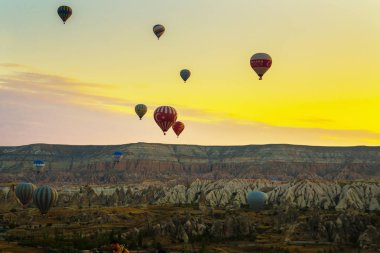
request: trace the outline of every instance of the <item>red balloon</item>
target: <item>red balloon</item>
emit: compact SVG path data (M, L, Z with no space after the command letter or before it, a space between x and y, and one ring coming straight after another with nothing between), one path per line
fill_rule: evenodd
M257 53L252 56L250 60L250 64L252 68L257 74L259 76L259 80L262 80L263 75L269 70L272 65L272 60L271 56L265 53Z
M172 127L173 131L176 133L177 137L181 134L185 127L184 123L177 121L177 123L176 121Z
M169 106L161 106L157 108L154 113L154 119L158 125L162 130L164 133L165 134L172 125L176 122L177 118L177 113L175 109L173 107Z

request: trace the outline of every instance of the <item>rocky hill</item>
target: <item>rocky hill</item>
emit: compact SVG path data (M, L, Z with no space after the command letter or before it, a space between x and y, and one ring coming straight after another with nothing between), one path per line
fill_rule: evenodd
M43 182L69 184L110 184L132 182L141 182L145 180L155 180L174 183L193 180L197 178L211 180L245 178L258 178L287 181L297 178L340 180L367 179L380 178L380 147L322 147L283 145L216 146L171 145L138 143L134 144L107 146L78 146L39 144L15 147L0 147L0 182L7 182L25 180L36 182ZM46 172L39 175L32 173L32 162L36 159L42 159L46 161ZM121 163L115 164L112 160L112 153L116 150L121 150L126 154Z

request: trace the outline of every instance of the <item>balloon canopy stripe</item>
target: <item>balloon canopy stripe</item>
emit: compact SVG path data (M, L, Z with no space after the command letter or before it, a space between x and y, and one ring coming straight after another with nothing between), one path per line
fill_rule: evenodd
M35 189L35 187L33 184L29 183L21 183L16 186L15 193L20 203L24 206L30 203L33 197L33 193Z
M251 60L251 62L250 63L252 68L257 67L265 67L270 68L272 64L272 60L262 59L257 59L255 60Z
M58 197L58 192L54 189L48 186L43 186L38 188L35 192L33 196L33 200L35 204L40 210L41 214L46 214L49 210L52 205L57 201Z

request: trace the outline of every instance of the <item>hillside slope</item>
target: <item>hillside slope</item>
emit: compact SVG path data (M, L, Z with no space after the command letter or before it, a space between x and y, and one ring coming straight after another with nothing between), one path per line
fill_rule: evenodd
M169 145L159 144L136 143L116 146L81 146L37 144L15 147L0 147L0 182L7 182L19 180L28 180L44 182L67 183L79 184L86 183L104 184L113 183L136 182L147 180L158 180L163 181L174 180L178 181L191 180L196 178L209 179L260 178L286 180L297 178L340 180L365 179L380 178L380 147L322 147L283 145L218 146ZM31 168L33 159L42 159L46 161L46 172L40 175L33 173ZM116 150L122 150L126 155L119 164L114 164L112 160L112 153Z

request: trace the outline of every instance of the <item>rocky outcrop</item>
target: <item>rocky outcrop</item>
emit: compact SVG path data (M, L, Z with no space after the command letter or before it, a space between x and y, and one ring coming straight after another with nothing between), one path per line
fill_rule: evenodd
M364 249L375 250L376 250L380 249L380 230L374 226L370 225L369 225L365 231L359 236L358 241L359 246Z
M134 144L111 146L77 146L38 144L16 147L0 147L0 182L7 182L25 180L37 183L72 184L114 184L140 182L147 180L158 180L162 182L172 181L174 184L191 182L197 178L207 180L260 178L265 179L289 181L296 179L321 179L336 180L371 179L380 177L380 147L321 147L282 145L262 145L214 147L186 145L170 145L138 143ZM36 159L42 159L46 161L46 172L41 174L32 173L31 162ZM126 154L121 162L116 164L112 160L112 153L116 150L121 150Z
M317 210L312 210L303 218L298 218L297 221L291 223L285 226L285 241L290 242L299 241L302 245L302 242L324 243L341 244L353 244L364 249L379 249L380 230L378 229L379 223L378 216L374 215L370 218L367 214L356 212L347 212L336 215L328 214L322 214Z
M337 210L340 210L350 208L358 209L363 210L369 210L371 211L380 210L379 200L380 194L380 184L376 183L368 183L359 182L343 186L342 192L340 196L339 202L336 207Z
M269 203L272 203L276 205L281 205L286 204L295 206L299 208L305 208L316 207L326 209L334 208L337 204L336 200L338 199L341 193L341 188L339 184L335 182L316 180L317 181L307 180L297 180L284 184L280 185L269 192Z
M376 211L380 210L380 183L372 182L348 182L344 184L332 181L312 180L296 180L289 182L277 182L266 180L220 180L214 181L198 179L187 186L182 184L172 186L165 184L159 184L155 185L147 184L108 186L58 187L59 196L58 201L58 206L80 208L86 207L105 206L152 205L193 205L205 210L209 207L221 207L233 210L247 205L246 195L250 191L265 191L268 196L268 209L280 207L302 209L311 209L315 208L325 210L357 210ZM10 204L17 205L13 191L9 188L0 192L0 204Z

